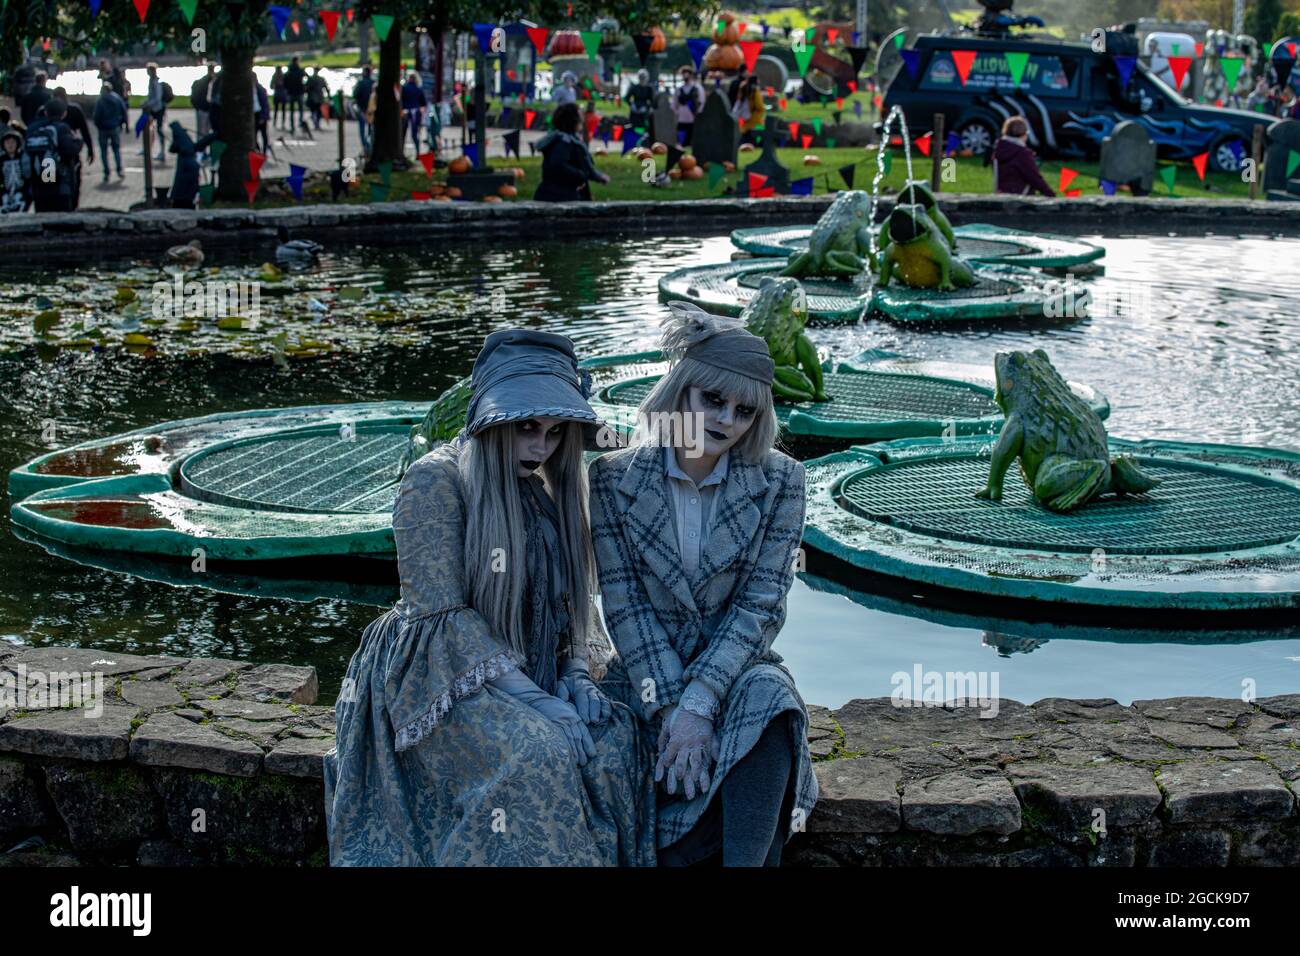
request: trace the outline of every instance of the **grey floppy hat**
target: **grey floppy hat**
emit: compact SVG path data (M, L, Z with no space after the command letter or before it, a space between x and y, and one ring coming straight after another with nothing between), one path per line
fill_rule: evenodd
M516 328L493 332L486 339L471 373L472 396L466 414L465 433L471 437L489 426L543 417L582 422L586 449L593 450L615 447L618 443L612 428L602 441L601 432L609 428L587 402L592 392L590 372L578 367L572 342L566 336L543 331Z

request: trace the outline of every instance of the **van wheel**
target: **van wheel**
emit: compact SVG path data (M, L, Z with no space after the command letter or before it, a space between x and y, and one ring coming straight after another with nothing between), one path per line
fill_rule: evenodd
M963 122L956 130L961 150L969 150L974 156L983 156L991 149L996 135L993 127L987 121L976 119Z
M1246 149L1244 141L1237 137L1229 136L1216 143L1210 153L1210 165L1213 170L1220 172L1237 172L1240 168L1240 162L1232 148L1232 143L1238 143L1244 157Z

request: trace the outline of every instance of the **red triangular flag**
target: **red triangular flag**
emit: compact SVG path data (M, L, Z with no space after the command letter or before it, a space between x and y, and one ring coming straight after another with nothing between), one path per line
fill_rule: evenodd
M751 198L772 198L775 194L774 186L767 186L751 192Z
M414 201L428 201L432 199L432 193L425 191L413 191L410 198Z
M328 39L332 42L335 36L339 20L341 13L337 11L320 11L319 14L324 25Z
M1203 55L1204 47L1203 43L1199 42L1195 44L1195 54L1197 59L1200 59Z
M134 5L139 17L140 21L144 22L150 4L150 0L133 0Z
M507 71L507 78L511 80L515 80L515 72L512 68Z
M955 50L950 52L957 69L960 80L963 86L966 82L974 61L976 54L975 50Z
M1075 198L1081 196L1082 192L1081 188L1075 188L1067 191L1065 194L1068 198Z
M248 196L249 204L252 205L260 183L255 179L251 179L244 182L244 187Z
M1070 185L1078 175L1078 171L1064 166L1060 171L1060 177L1058 191L1065 193L1069 189Z
M267 158L265 154L261 154L250 150L247 154L251 180L258 180L260 175L260 170Z
M532 110L525 110L525 128L531 128L533 124L533 121L536 115L536 111Z
M623 132L623 126L615 124L613 127L612 138L615 141L621 141L621 137Z
M826 30L827 44L833 44L838 35L838 29L831 27L827 27Z
M756 62L763 45L762 41L740 41L740 45L746 65L747 70L752 74L755 68Z
M354 10L350 7L346 12L346 17L349 23L353 22L354 14Z
M751 197L756 190L762 187L767 180L767 176L751 172L747 174L748 182L748 189Z
M1207 152L1191 158L1191 161L1201 180L1205 180L1206 170L1209 153Z
M788 102L784 96L779 99L779 109L784 112L787 108Z
M926 156L930 156L932 133L928 133L915 139L914 144L921 153Z
M530 40L534 45L536 53L540 56L546 43L547 38L549 34L549 28L541 27L525 27Z
M1192 57L1171 57L1167 60L1174 79L1174 89L1179 90L1181 86L1192 61Z
M799 135L798 131L799 129L799 123L796 121L792 121L788 123L788 127L791 139L798 142Z
M857 93L857 86L856 81L851 80L846 83L851 93Z
M738 29L738 36L743 36L747 28L747 24L743 22L737 21L736 25Z
M843 109L843 103L844 102L842 97L837 97L836 101L837 109Z
M813 138L812 134L804 134L801 139L802 145L804 149L810 148Z
M427 175L432 176L435 156L433 152L424 152L417 157L424 167Z

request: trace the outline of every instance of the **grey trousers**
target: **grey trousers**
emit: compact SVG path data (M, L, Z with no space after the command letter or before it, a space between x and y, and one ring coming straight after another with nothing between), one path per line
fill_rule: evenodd
M756 745L738 762L724 779L716 795L696 825L680 840L658 851L658 861L661 866L719 865L741 867L778 866L787 834L794 793L794 755L791 751L790 716L784 713L768 724Z

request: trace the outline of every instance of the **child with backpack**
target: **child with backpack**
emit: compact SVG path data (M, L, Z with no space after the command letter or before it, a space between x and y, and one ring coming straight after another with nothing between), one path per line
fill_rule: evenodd
M24 150L30 161L32 198L37 212L66 212L75 209L75 185L80 175L79 155L83 145L64 120L67 106L60 100L51 98L27 130Z

